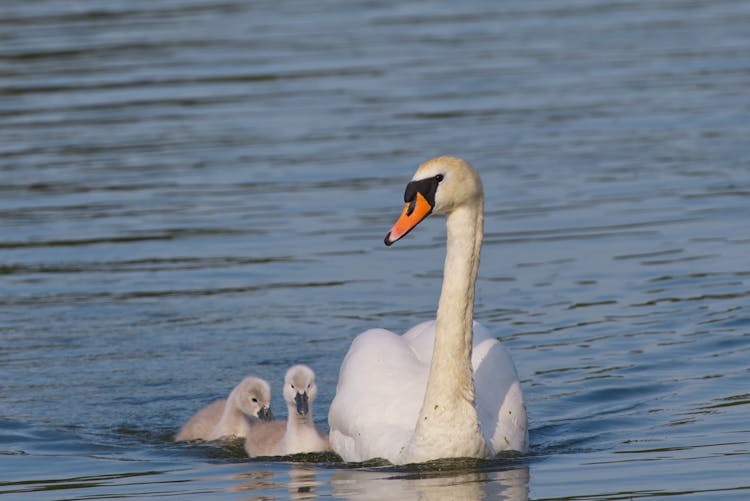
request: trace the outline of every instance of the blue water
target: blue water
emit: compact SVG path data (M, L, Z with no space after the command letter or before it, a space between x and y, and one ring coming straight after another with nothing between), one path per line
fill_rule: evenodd
M247 499L745 499L750 497L750 280L748 218L750 211L750 4L741 1L341 2L198 0L4 1L0 18L0 493L12 499L188 498ZM381 241L400 211L404 186L420 162L444 152L467 158L482 174L486 195L485 242L477 287L476 317L509 346L529 405L531 453L523 457L399 467L342 464L332 455L301 456L275 462L249 460L236 445L175 444L170 438L191 414L251 373L268 378L274 390L273 412L285 416L279 388L287 367L302 361L315 369L320 392L312 412L324 428L339 365L354 335L373 326L400 332L434 315L441 279L445 228L438 217L389 249Z

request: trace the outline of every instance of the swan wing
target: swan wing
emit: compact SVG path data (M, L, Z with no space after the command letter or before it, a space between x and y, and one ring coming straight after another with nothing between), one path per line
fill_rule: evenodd
M475 388L475 406L484 438L494 453L507 450L526 452L528 447L527 417L526 410L515 366L509 352L481 323L474 321L473 327L472 365ZM429 365L434 345L435 320L419 323L402 336L407 340L418 359Z
M474 322L472 361L475 389L475 405L484 437L495 453L506 450L526 452L528 447L527 417L525 405L516 370L510 354L507 349L478 322Z
M353 342L341 366L336 394L329 410L330 439L331 447L347 461L357 462L375 458L383 458L395 463L412 436L424 396L429 368L429 357L425 364L412 347L408 338L383 329L371 329L357 336Z
M472 348L471 364L474 372L474 403L479 419L479 425L486 442L493 449L493 453L509 450L524 452L528 451L528 438L526 410L516 368L508 350L489 332L485 326L475 321ZM435 321L431 320L414 326L402 336L409 341L409 343L418 358L428 364L432 357L432 350L435 344Z
M395 463L413 434L425 393L434 344L435 320L419 323L401 336L383 329L368 330L355 338L341 366L336 394L329 411L330 441L332 447L344 460L357 462L379 457ZM528 441L526 411L515 367L509 352L479 322L474 322L472 362L475 387L475 404L482 432L493 453L505 450L526 451Z

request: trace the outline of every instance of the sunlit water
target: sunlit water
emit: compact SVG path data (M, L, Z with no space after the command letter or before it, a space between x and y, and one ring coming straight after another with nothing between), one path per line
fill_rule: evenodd
M627 2L334 2L207 0L50 1L5 0L0 21L0 493L23 499L152 498L542 499L745 498L750 497L750 233L750 27L750 4L741 1ZM285 415L279 388L287 366L301 361L316 369L320 391L313 415L323 428L343 355L355 334L376 325L400 332L434 314L441 278L445 228L436 217L390 249L381 238L399 213L403 188L419 162L443 152L464 156L478 168L485 182L487 218L475 315L512 350L529 406L531 451L528 456L398 467L342 464L329 454L276 462L247 460L240 447L173 443L170 437L193 412L252 372L273 382L275 415Z

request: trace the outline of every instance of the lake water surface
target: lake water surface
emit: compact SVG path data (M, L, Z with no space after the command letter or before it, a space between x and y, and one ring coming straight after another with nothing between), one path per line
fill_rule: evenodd
M172 498L177 499L748 499L750 489L750 3L738 0L650 1L433 2L177 0L51 1L3 0L0 18L0 493L14 499ZM325 429L339 365L354 335L373 326L401 331L434 315L443 271L444 225L436 216L391 249L381 239L401 210L403 188L420 162L444 152L465 157L480 171L486 187L486 235L477 287L476 317L509 347L517 364L530 415L530 452L527 456L400 467L343 464L331 455L304 456L276 462L248 460L237 446L175 444L170 438L191 414L253 372L273 383L275 415L286 415L279 389L286 368L302 361L316 370L320 392L313 411Z

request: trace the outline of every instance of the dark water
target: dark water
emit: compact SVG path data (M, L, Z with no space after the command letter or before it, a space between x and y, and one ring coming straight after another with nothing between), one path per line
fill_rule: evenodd
M14 499L176 498L273 499L345 498L350 499L745 499L750 497L750 234L750 4L742 1L334 2L207 0L50 1L3 0L0 26L0 493ZM316 369L321 392L313 412L324 427L339 364L354 334L376 325L401 332L434 313L442 276L443 222L432 220L390 250L381 239L399 211L403 187L420 161L444 152L472 161L484 178L488 210L476 316L511 348L524 385L531 422L531 453L524 457L394 468L375 465L349 467L326 455L281 462L248 461L238 448L175 444L169 439L190 414L252 372L279 386L287 366L302 361ZM285 413L277 396L273 412Z

